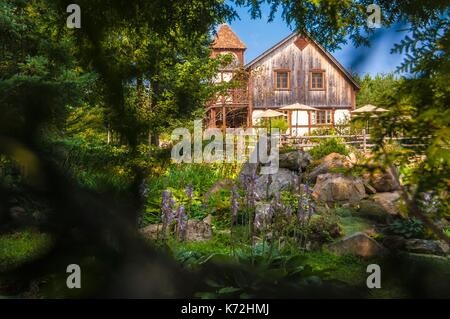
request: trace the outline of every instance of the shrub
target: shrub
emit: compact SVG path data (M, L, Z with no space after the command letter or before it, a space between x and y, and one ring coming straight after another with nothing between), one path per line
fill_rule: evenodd
M321 141L318 145L313 147L309 152L311 156L315 159L319 159L331 153L338 153L346 156L348 155L348 151L345 145L337 138L332 138Z
M397 220L392 223L386 227L387 232L407 238L419 238L423 237L425 233L425 229L423 223L419 220L415 218L411 218L404 220Z

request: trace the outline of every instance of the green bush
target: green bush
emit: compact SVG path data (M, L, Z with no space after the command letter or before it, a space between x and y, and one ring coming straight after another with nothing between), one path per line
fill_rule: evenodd
M319 145L314 146L309 152L311 156L315 159L319 159L331 153L338 153L346 156L348 155L348 151L345 145L337 138L330 138L324 140L319 143Z
M422 238L425 233L425 229L423 223L419 220L415 218L412 218L404 220L397 220L392 223L386 227L387 232L407 238Z

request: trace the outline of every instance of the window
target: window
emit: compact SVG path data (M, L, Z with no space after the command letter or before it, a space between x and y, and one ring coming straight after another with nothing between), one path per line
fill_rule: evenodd
M325 71L321 70L310 71L310 89L313 90L324 90L325 88Z
M290 71L286 70L277 70L279 71L275 71L275 89L278 90L289 90L290 88Z
M316 111L315 114L315 119L314 124L332 124L331 111L327 110L328 111Z

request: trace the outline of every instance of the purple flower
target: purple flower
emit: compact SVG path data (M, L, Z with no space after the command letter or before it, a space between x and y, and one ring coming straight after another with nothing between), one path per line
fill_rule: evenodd
M312 189L307 185L309 184L304 184L304 193L309 196L310 195L312 194Z
M176 220L178 227L178 231L180 238L184 238L187 226L188 218L187 214L186 214L184 205L179 205L176 212Z
M162 194L161 211L161 217L164 227L168 225L173 221L174 217L174 212L173 208L176 202L175 201L172 196L170 191L168 190L164 190Z
M244 187L246 191L245 194L247 206L248 205L251 207L255 207L257 201L260 199L258 194L257 193L256 188L256 184L259 177L254 173L251 175L246 175L244 179Z
M305 217L305 210L304 208L306 203L305 202L303 193L298 195L297 208L297 217L300 222L303 222Z
M193 190L194 190L192 185L190 183L186 188L186 190L185 191L187 196L190 201L192 200L193 196Z
M233 221L235 221L236 220L239 209L239 199L240 197L237 191L237 187L233 187L232 192L231 199L230 197L231 206L231 210Z
M285 212L287 217L291 217L292 215L292 207L289 205L288 205L285 210Z

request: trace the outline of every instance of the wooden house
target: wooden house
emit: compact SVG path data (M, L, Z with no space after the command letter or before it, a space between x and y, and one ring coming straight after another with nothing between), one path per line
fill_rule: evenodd
M332 127L350 117L350 112L355 109L355 95L360 88L351 75L336 59L311 37L293 33L261 54L250 62L245 65L244 56L246 47L228 25L224 24L220 26L212 47L213 55L232 53L236 60L218 73L217 81L230 81L238 71L243 69L248 75L247 81L242 83L241 87L232 90L226 95L219 97L207 107L207 127L247 127L255 125L258 121L258 114L267 109L278 110L285 106L298 103L314 108L314 110L288 111L289 134L300 135L307 133L316 128Z

